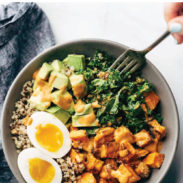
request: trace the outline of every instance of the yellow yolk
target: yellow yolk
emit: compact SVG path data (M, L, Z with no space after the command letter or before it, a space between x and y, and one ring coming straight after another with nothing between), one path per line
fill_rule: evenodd
M52 165L52 164L46 161L39 158L31 158L31 160L30 158L28 162L29 164L29 172L32 178L33 179L38 183L50 183L54 177L55 175L55 169Z
M36 132L36 139L39 144L44 148L51 152L57 152L61 147L63 143L63 135L60 129L56 126L52 124L48 124L44 125L40 125L36 127L37 131Z

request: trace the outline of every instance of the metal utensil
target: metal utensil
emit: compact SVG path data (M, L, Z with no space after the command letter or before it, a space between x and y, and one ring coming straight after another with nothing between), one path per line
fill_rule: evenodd
M126 50L124 53L119 56L111 66L109 69L109 70L114 69L120 72L120 74L126 73L128 72L132 73L136 71L138 69L146 62L145 55L150 51L156 46L170 34L170 33L168 30L162 35L154 42L147 48L141 51L137 51L130 49Z

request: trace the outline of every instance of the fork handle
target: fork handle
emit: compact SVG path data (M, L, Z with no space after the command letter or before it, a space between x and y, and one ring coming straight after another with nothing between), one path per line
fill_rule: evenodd
M142 51L143 54L144 52L144 55L148 53L150 51L155 47L163 40L169 35L170 35L170 33L167 29L167 31L163 33L160 37L147 48Z

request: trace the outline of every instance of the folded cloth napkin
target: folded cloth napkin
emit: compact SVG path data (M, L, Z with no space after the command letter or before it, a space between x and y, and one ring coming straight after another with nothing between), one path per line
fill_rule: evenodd
M21 69L34 57L39 53L51 46L55 44L55 40L47 17L43 11L34 3L10 3L12 4L4 5L0 6L0 115L1 113L2 105L8 89L11 84L13 80ZM4 158L3 152L0 144L0 183L12 183L16 182L16 181L8 167L8 166Z

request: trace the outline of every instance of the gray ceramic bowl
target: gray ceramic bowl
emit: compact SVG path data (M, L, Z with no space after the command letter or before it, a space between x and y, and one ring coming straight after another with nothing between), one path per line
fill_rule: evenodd
M90 56L94 54L97 49L107 51L110 56L118 57L127 47L117 43L109 41L103 40L90 40L82 40L71 42L64 44L56 46L45 51L35 58L28 64L24 68L19 74L14 81L10 88L5 101L3 110L2 115L2 135L3 147L6 159L13 173L19 182L21 183L25 182L21 175L19 170L17 166L17 154L14 142L11 138L10 130L9 125L12 122L11 118L15 103L20 97L20 93L22 89L23 84L27 81L31 79L33 73L43 62L47 61L51 61L57 58L62 59L71 53L84 54ZM178 114L174 98L170 89L167 83L163 77L160 73L151 62L147 61L147 64L143 71L143 76L155 86L157 90L157 94L161 97L161 103L162 113L164 120L164 124L167 129L167 137L163 145L162 151L165 155L165 159L163 164L160 170L154 170L150 178L145 182L152 183L157 183L161 181L167 172L172 162L177 146L179 130Z

